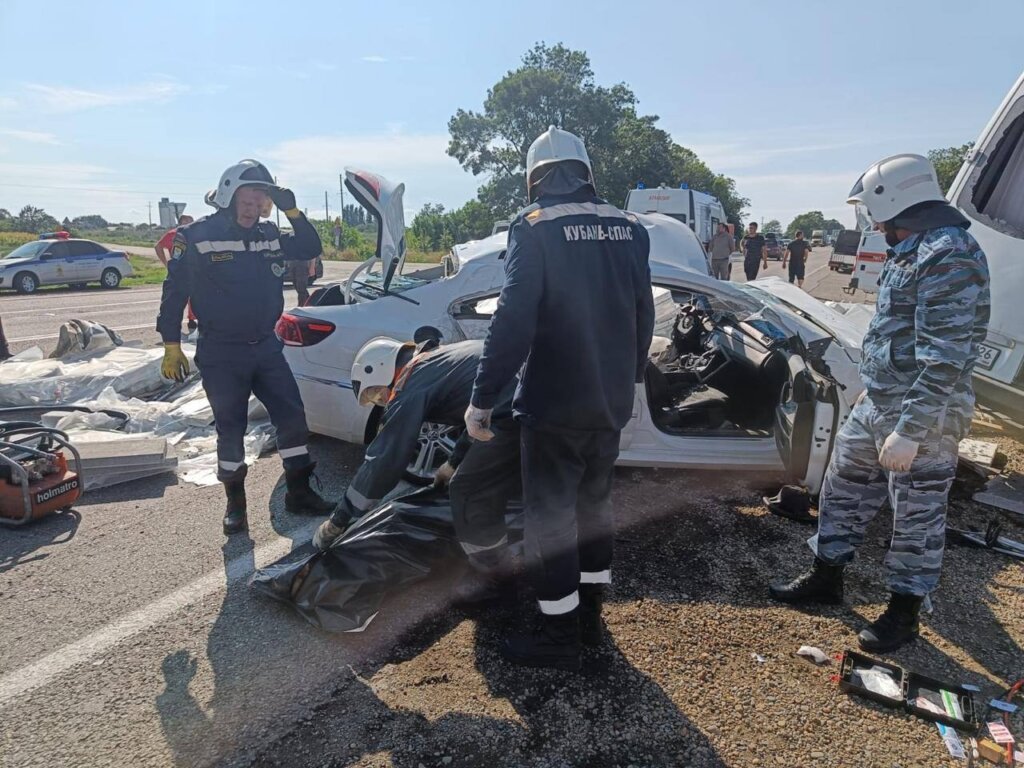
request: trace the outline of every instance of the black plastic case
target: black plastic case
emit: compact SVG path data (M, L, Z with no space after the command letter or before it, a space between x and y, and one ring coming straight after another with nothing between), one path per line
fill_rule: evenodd
M839 688L848 693L870 699L890 708L901 709L928 721L941 723L963 731L976 732L979 727L975 705L971 692L959 685L954 685L847 649L843 655L839 678ZM901 698L892 698L873 692L852 680L855 669L867 669L876 666L892 671L894 679L902 692ZM940 714L912 703L921 695L925 695L942 709L940 693L944 689L957 697L963 714L963 720L944 713Z

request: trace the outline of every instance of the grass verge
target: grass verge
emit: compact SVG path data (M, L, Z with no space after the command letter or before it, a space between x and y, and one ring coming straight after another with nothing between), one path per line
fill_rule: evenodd
M158 260L135 255L129 255L129 260L133 268L134 275L123 279L122 285L128 287L161 284L166 276L167 270Z

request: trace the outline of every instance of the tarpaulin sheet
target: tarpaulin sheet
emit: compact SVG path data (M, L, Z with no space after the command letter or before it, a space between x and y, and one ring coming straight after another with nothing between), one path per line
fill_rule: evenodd
M455 562L462 554L453 526L450 502L444 491L425 488L385 502L356 522L324 553L317 552L297 557L294 553L255 573L249 583L256 591L290 605L299 615L318 628L332 632L361 632L371 623L386 598L398 590L424 579L436 568L446 562ZM294 579L308 564L311 568L293 597L290 592Z

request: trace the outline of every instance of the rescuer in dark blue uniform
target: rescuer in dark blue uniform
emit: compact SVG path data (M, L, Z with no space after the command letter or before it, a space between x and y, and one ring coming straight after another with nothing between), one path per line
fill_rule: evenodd
M342 535L349 524L374 509L399 484L415 452L424 423L461 427L483 351L483 341L470 340L442 346L432 339L417 345L383 337L369 341L355 357L351 377L353 391L361 405L374 404L384 408L379 432L366 449L365 458L332 515L319 528L312 543L323 551ZM501 596L501 582L510 574L505 516L508 499L520 496L521 479L519 427L512 417L512 399L516 383L513 377L497 399L492 419L495 438L485 442L472 440L466 432L459 437L435 477L435 486L449 485L455 533L472 568L454 589L458 603L475 604Z
M489 332L466 419L468 431L475 440L491 440L491 411L507 383L523 368L512 408L521 426L527 576L537 594L542 621L535 633L511 638L502 651L512 662L579 670L581 642L596 645L601 639L602 586L610 582L613 524L610 497L613 467L618 456L620 431L631 417L636 383L642 382L653 331L654 311L648 259L650 244L646 230L634 217L597 198L588 155L579 137L552 127L534 142L527 155L527 186L532 204L519 215L510 229L505 281Z
M241 531L247 527L244 481L247 472L243 441L247 426L249 397L254 394L266 408L277 433L277 446L284 463L287 487L285 509L296 514L327 515L334 506L317 495L309 486L314 467L307 449L308 429L299 390L273 329L284 308L282 285L287 261L313 259L321 253L320 236L297 207L293 192L276 185L267 168L254 160L244 160L225 171L216 190L209 193L205 200L218 211L176 231L157 323L165 348L163 375L181 381L188 373L188 362L180 347L182 314L189 299L200 326L195 361L214 414L217 429L218 477L225 486L228 501L224 522L225 535ZM295 234L281 234L273 222L259 220L271 200L286 215Z

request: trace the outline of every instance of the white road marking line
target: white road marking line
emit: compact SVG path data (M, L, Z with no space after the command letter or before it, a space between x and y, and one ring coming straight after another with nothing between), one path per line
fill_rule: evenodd
M55 339L58 333L55 329L54 333L40 335L29 337L16 338L8 339L9 343ZM111 329L117 332L144 329L155 329L155 322L134 326L118 327Z
M289 538L280 538L256 548L253 553L240 556L228 562L225 569L211 572L142 608L122 617L79 640L64 646L33 662L0 677L0 705L45 686L74 667L89 661L106 652L119 643L151 628L180 610L251 575L250 563L255 560L257 567L262 567L282 557L292 549L292 540L309 539L320 521L314 521L288 532Z
M4 318L17 315L37 314L42 313L51 314L55 312L64 312L82 309L95 310L106 312L117 311L115 310L103 310L102 307L109 306L109 302L97 304L51 307L40 307L28 310L15 310L2 312ZM122 307L149 304L160 304L160 299L158 298L141 301L124 302L117 305L118 309Z
M53 298L68 298L73 300L94 297L98 299L107 298L115 298L119 296L137 296L141 294L156 293L162 293L162 285L141 285L143 286L127 287L119 289L115 292L101 289L87 289L42 290L36 293L26 295L16 294L8 288L4 288L5 292L0 295L0 306L10 303L25 303Z

